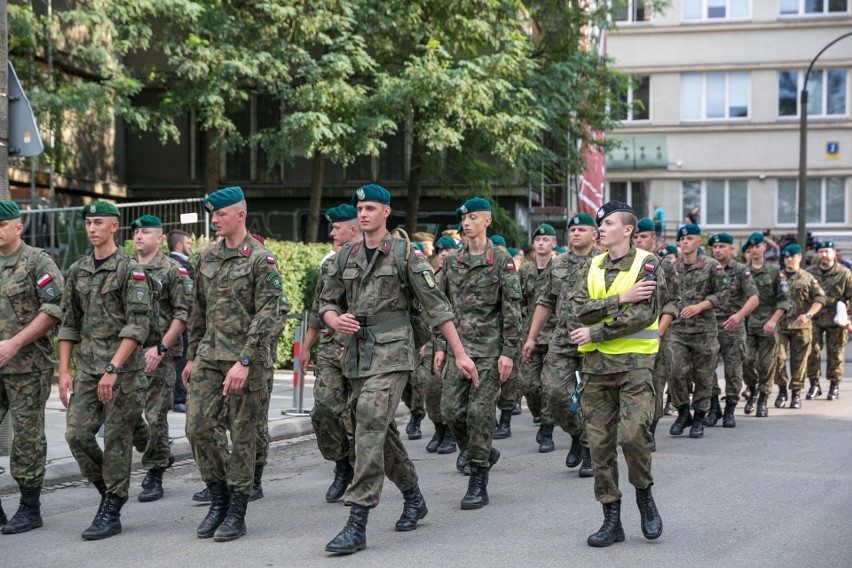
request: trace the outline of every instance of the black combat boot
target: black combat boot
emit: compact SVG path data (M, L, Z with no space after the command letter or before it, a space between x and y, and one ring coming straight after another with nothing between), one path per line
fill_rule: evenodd
M801 405L800 390L796 389L797 390L792 390L791 396L790 407L792 409L800 409Z
M99 515L101 509L103 506L106 493L106 486L105 481L101 480L92 483L100 494L100 502L98 512Z
M327 502L333 503L339 500L344 494L346 489L351 482L354 476L354 470L350 462L348 456L335 461L334 479L328 489L325 497Z
M464 452L460 452L457 458L456 463L456 467L459 472L463 472L467 465L467 461Z
M489 503L487 492L487 467L470 466L471 472L469 482L468 490L461 502L461 510L467 510L478 509L483 507Z
M204 503L210 503L212 499L212 495L207 487L193 494L192 499L194 501Z
M669 416L675 414L675 410L671 402L671 394L667 393L665 405L664 404L663 414Z
M264 469L264 465L255 465L252 490L248 501L254 501L260 499L264 497L262 486L262 477Z
M413 412L410 417L410 421L406 428L406 432L409 440L417 440L422 438L421 422L425 415L423 412Z
M829 390L827 396L827 400L834 400L839 398L839 381L835 380L831 380L830 383Z
M236 540L247 533L245 522L245 516L250 495L234 493L230 493L230 501L225 520L219 526L215 531L213 539L217 542L224 542Z
M693 419L690 413L689 404L685 404L678 407L678 416L670 428L670 435L675 436L681 435L686 427L692 425Z
M540 444L542 439L544 425L540 424L538 430L536 434L536 443Z
M588 537L587 542L591 547L606 547L616 542L624 542L625 536L620 518L621 506L621 499L611 504L603 504L604 522L598 531Z
M812 378L809 379L810 383L810 387L806 395L806 400L811 400L818 397L822 395L821 386L820 388L819 379Z
M516 402L516 403L511 412L512 415L518 415L522 414L522 409L520 403L521 402Z
M712 396L710 400L710 407L708 412L704 420L704 426L711 427L715 426L720 418L722 413L718 397Z
M636 499L638 508L640 512L642 532L646 539L653 540L657 538L661 535L663 526L650 489L653 484L644 490L636 489Z
M40 498L41 488L28 489L20 488L20 502L18 510L12 518L7 521L0 508L0 522L3 534L16 534L25 532L43 526L43 521L40 512Z
M587 446L582 449L582 459L580 468L578 474L579 477L583 478L594 477L594 471L592 466L590 450Z
M2 508L2 506L0 503L0 526L1 526L5 525L7 521L7 517L5 513Z
M533 418L533 424L540 424L541 422L541 418L540 416L536 416L534 417Z
M213 484L207 484L211 498L209 511L197 530L197 534L198 538L208 538L213 537L219 527L228 515L228 510L230 502L230 496L226 481Z
M103 503L95 517L90 527L85 530L81 535L84 540L98 540L105 539L122 532L122 528L120 520L120 512L123 505L127 499L118 497L115 493L106 493L103 499Z
M758 396L757 404L756 417L768 417L767 398L766 393L761 392Z
M553 434L554 426L542 424L541 427L542 435L539 444L539 453L547 453L555 451L555 446L553 440Z
M704 411L699 410L695 410L689 434L689 438L702 438L704 434L704 427L706 415Z
M782 408L786 407L788 398L788 393L786 385L779 387L779 391L777 396L774 402L775 408Z
M368 518L369 509L359 506L352 506L350 510L350 516L343 530L331 541L326 546L326 552L342 554L349 554L357 552L366 548L366 526Z
M440 445L438 446L437 453L442 455L454 453L457 451L456 441L450 428L445 425L445 431L443 439Z
M426 447L426 451L430 453L435 453L442 442L445 434L446 428L445 424L437 423L435 426L435 432L433 436L429 442Z
M736 405L730 403L726 405L723 417L723 428L732 428L736 427L736 423L734 413Z
M419 520L424 518L428 512L425 501L417 484L408 490L402 492L404 499L404 505L402 514L395 526L395 530L399 532L406 532L415 530Z
M652 444L651 449L652 453L656 452L656 439L655 434L658 423L658 421L654 421L651 425L649 430L651 434L652 438Z
M566 457L566 467L570 468L574 468L581 464L582 456L582 446L579 436L572 436L572 442L568 453Z
M163 497L164 493L162 484L163 480L163 474L166 468L160 468L156 467L149 470L142 482L143 491L138 496L139 502L150 502L155 501Z
M502 410L499 421L493 435L493 439L503 439L511 437L511 429L510 427L512 414L512 410Z
M754 410L756 394L754 389L749 389L748 395L746 398L746 403L744 409L745 414L751 414Z

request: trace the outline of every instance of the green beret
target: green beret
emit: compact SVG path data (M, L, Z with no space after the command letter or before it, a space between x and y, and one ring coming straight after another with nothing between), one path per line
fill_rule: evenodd
M466 200L463 205L456 210L457 217L460 221L462 215L469 213L481 211L491 211L491 204L486 200L479 197L476 197Z
M120 219L120 214L117 208L113 204L102 201L95 201L90 204L85 206L82 212L84 219L88 217L93 217L114 216Z
M574 226L584 225L594 227L596 226L594 221L590 215L583 213L574 215L568 222L567 227L569 229Z
M234 204L244 200L244 195L241 188L235 186L221 189L211 194L204 200L203 205L208 212L212 212Z
M17 205L14 201L8 200L0 201L0 221L15 219L21 217L21 213Z
M647 232L651 232L655 231L654 223L650 218L644 217L638 220L635 232L638 233Z
M152 215L144 215L139 218L135 220L133 220L130 224L131 229L144 228L161 228L162 230L163 225L161 220L157 217Z
M688 224L683 226L678 230L677 235L678 240L688 235L693 235L700 236L701 232L700 227L695 224Z
M357 210L351 204L342 204L328 210L325 215L326 220L330 223L350 221L357 218Z
M422 253L425 253L425 251L424 247L422 243L418 241L415 241L411 243Z
M790 257L796 255L801 255L802 253L801 247L797 244L790 244L785 247L781 253L781 257Z
M540 236L556 236L556 232L554 228L550 225L545 223L542 223L537 227L533 233L533 238Z
M758 232L753 232L746 241L746 245L749 247L757 245L765 242L764 236Z
M463 234L463 224L460 222L458 226L457 231L460 235ZM460 217L459 209L456 210L456 213L457 217Z
M436 241L434 245L436 250L454 249L458 248L457 242L451 238L447 236L442 236Z
M677 255L678 252L676 247L672 245L667 245L667 246L660 250L658 254L662 257L672 254Z
M505 238L499 235L495 235L491 237L490 238L491 242L496 246L501 246L506 247L507 245Z
M719 233L714 235L710 238L708 242L710 246L719 243L733 245L734 241L732 236L727 233Z
M565 253L566 251L566 249L560 246L556 246L553 250L557 252L559 254Z
M635 213L631 206L626 203L618 201L610 201L602 206L597 212L596 217L598 227L604 219L613 213L621 211L630 213L635 215ZM569 221L569 227L571 226Z
M744 254L748 251L749 245L748 241L746 241L741 247L741 252Z
M359 188L358 188L352 198L352 205L357 206L358 202L362 201L382 203L386 205L390 205L391 197L388 191L384 188L376 184L370 184Z
M835 249L835 244L833 241L825 240L827 241L818 242L816 245L816 250L823 249Z
M508 253L513 257L518 255L519 253L518 249L510 247L508 249Z

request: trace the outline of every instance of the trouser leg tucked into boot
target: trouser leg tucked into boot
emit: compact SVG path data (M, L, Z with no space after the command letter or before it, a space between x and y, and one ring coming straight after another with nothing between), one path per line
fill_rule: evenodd
M329 487L326 494L326 501L330 503L338 501L343 495L346 489L354 476L354 470L350 462L348 456L337 460L334 472L335 474L333 481Z
M541 438L539 442L539 453L547 453L555 451L555 446L553 440L553 434L554 426L543 424L540 426L541 434Z
M653 540L657 538L661 535L663 527L661 518L656 507L651 491L651 486L643 490L637 489L636 494L637 505L640 512L642 532L646 539Z
M503 439L511 437L511 426L510 428L512 414L512 410L502 410L499 421L493 435L493 439Z
M0 520L2 525L2 534L18 534L43 526L43 521L40 512L40 499L41 488L34 488L30 489L20 488L20 502L18 510L12 518L7 521L0 508Z
M409 440L416 440L421 439L422 435L421 424L422 420L425 415L421 412L413 412L411 415L410 421L406 428L406 432Z
M621 507L621 499L613 503L603 504L604 522L598 531L588 537L587 542L590 546L597 547L606 547L616 542L620 542L624 541L625 537L620 517Z
M264 469L264 465L255 465L253 484L249 501L253 501L260 499L264 497L262 486L262 478Z
M487 490L490 468L499 461L500 453L496 448L492 447L489 455L488 466L484 467L470 465L470 477L468 490L461 503L461 510L479 509L488 504L489 500Z
M340 554L351 554L366 548L366 526L368 517L369 509L359 506L352 506L350 512L349 518L343 530L331 541L326 546L325 551Z
M235 540L246 534L245 516L250 495L234 493L232 491L226 518L216 530L214 536L214 541L219 542L225 542Z
M415 530L419 520L424 518L428 512L426 504L418 485L413 486L415 487L402 492L404 499L404 506L402 514L395 526L395 530L399 532L405 532Z
M166 468L160 468L156 467L148 470L142 484L143 490L138 496L139 502L151 502L160 499L164 494L162 483L163 483L163 474Z
M108 538L122 532L122 528L120 520L120 511L127 498L121 498L113 493L105 493L103 503L95 517L90 527L82 533L82 538L86 540L98 540Z
M208 484L208 489L211 496L210 507L206 516L198 527L197 532L198 538L208 538L213 537L217 529L223 522L227 516L230 498L226 481L213 484Z

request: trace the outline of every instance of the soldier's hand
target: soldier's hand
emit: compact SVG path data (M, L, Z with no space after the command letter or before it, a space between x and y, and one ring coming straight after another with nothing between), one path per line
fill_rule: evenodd
M471 358L465 353L460 356L456 356L455 359L456 365L458 369L464 376L472 381L474 386L478 387L480 383L477 370L475 364Z
M189 378L192 370L193 364L193 360L187 360L185 364L184 368L182 372L181 379L185 390L188 389Z
M64 374L60 373L59 378L59 383L58 383L60 399L65 408L69 407L70 396L73 395L73 380L70 374Z
M620 304L631 303L637 303L648 299L654 294L656 286L656 281L647 281L643 280L636 283L629 291L620 294L618 300Z
M14 356L19 350L19 346L13 345L13 341L11 339L9 340L0 341L0 368L6 365Z
M249 372L249 367L243 366L241 363L237 362L229 370L225 378L223 388L223 395L227 395L230 393L237 393L241 391L245 385Z
M522 350L522 360L527 361L533 351L535 347L535 339L529 337L524 344Z
M811 320L804 314L800 314L797 318L793 323L793 327L800 328L805 326Z
M113 395L113 388L117 380L118 376L116 373L105 373L99 381L97 391L99 401L105 404L111 400Z
M152 347L145 351L144 355L145 359L145 366L144 370L146 373L150 373L154 371L158 366L163 359L163 355L159 354L157 347Z
M732 314L725 322L723 325L724 329L728 331L732 331L741 323L742 319L738 314Z
M441 376L441 372L445 357L445 352L441 351L436 351L434 355L433 368L436 375Z
M508 379L511 374L513 367L514 363L512 358L505 356L501 355L498 359L498 370L499 376L501 383L505 383Z
M591 342L591 332L590 328L586 327L582 327L575 330L570 333L570 338L573 343L579 346L586 344Z
M766 322L763 328L764 335L769 336L773 335L776 327L777 322L771 319Z
M310 361L310 350L302 349L299 355L299 367L301 372L304 373L307 371L307 368Z
M353 314L345 313L340 315L333 326L335 331L342 334L349 335L356 333L360 330L360 326L356 318Z
M680 315L681 319L689 319L696 316L701 313L702 310L699 308L697 304L693 304L685 307L681 310Z

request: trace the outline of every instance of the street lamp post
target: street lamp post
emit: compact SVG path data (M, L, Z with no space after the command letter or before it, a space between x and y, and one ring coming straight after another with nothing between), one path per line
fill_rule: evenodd
M798 242L802 247L806 247L807 242L806 217L807 158L807 131L808 99L807 85L810 73L819 57L830 47L842 39L852 36L852 32L848 32L836 38L821 49L810 63L805 76L800 96L800 143L798 189L797 236Z

